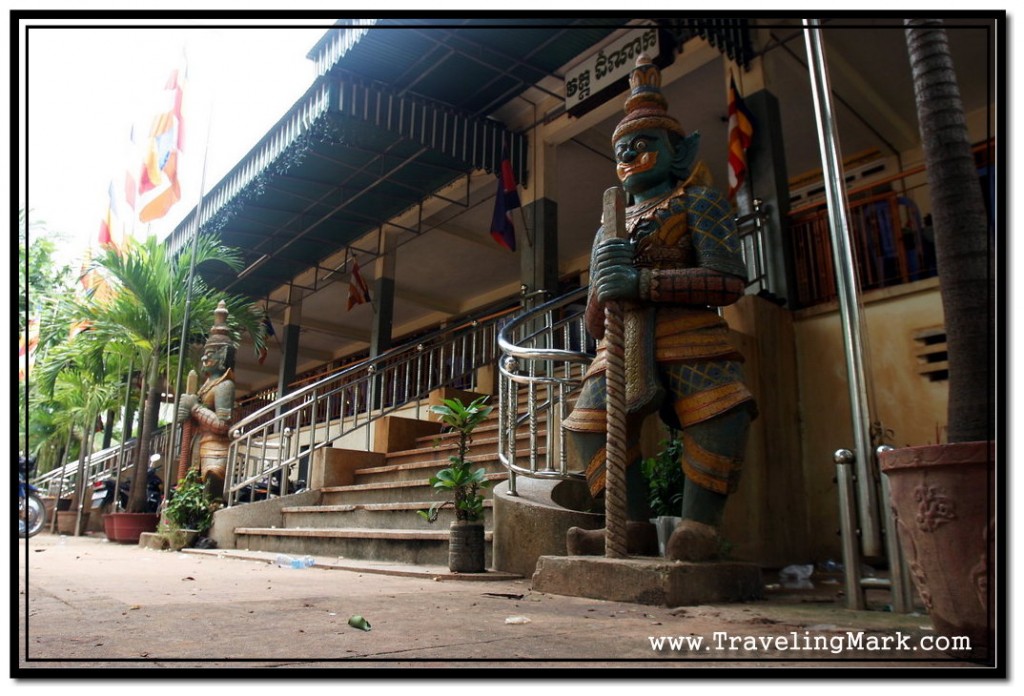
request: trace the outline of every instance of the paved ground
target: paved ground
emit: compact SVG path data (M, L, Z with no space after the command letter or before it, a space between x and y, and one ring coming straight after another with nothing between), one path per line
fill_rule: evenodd
M440 567L412 577L391 575L385 567L343 571L338 559L319 558L317 568L285 569L273 564L273 554L213 552L173 553L110 543L100 535L61 538L46 532L19 545L20 627L18 677L66 669L143 668L228 670L262 668L319 669L338 677L360 676L365 668L421 669L517 667L516 675L543 674L545 670L607 670L648 668L695 670L769 668L827 669L857 667L929 671L920 675L935 678L935 668L971 668L971 664L922 648L933 635L927 616L847 611L836 597L839 585L819 585L815 591L774 592L763 602L670 609L543 594L532 591L528 579L457 580ZM368 633L348 625L351 616L362 615L373 627ZM652 645L662 639L703 641L702 645ZM860 635L860 649L841 642Z

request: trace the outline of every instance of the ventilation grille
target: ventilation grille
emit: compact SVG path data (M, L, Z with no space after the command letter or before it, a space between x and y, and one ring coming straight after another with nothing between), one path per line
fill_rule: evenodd
M919 329L914 332L913 337L915 344L915 356L918 362L917 372L932 381L939 381L948 380L948 363L946 330L944 326L938 326L924 329Z

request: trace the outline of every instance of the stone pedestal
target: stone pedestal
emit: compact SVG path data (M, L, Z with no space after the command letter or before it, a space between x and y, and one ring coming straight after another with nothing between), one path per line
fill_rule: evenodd
M763 585L759 566L749 563L726 561L693 563L669 561L665 559L643 557L616 559L598 556L541 556L531 582L535 591L613 601L673 607L715 603L741 602L762 599Z

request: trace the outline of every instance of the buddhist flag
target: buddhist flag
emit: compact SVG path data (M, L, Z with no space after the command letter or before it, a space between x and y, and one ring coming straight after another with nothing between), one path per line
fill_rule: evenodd
M19 380L24 381L27 377L33 365L35 357L35 353L39 342L39 323L38 319L29 319L26 333L19 336Z
M268 355L267 339L276 335L274 328L268 315L265 314L262 320L262 324L264 328L265 336L264 346L257 351L257 361L259 365L263 365Z
M108 188L108 203L106 215L101 221L98 237L100 248L116 250L119 254L124 241L124 233L122 220L119 211L114 181L111 181Z
M143 145L143 162L137 181L137 192L136 203L140 222L149 222L164 216L181 197L178 175L179 159L184 146L184 135L182 109L185 69L173 70L162 95L164 102L151 127L147 141Z
M729 144L728 159L728 169L729 185L728 198L732 200L745 179L747 169L746 152L752 141L753 132L752 117L739 94L736 87L734 78L730 76L728 115L728 140Z
M359 304L370 302L371 298L368 286L360 272L358 262L353 258L353 267L350 279L348 293L348 310Z
M511 211L521 206L517 190L517 184L507 151L504 151L499 173L495 205L491 225L491 235L500 245L512 251L516 250L515 231Z

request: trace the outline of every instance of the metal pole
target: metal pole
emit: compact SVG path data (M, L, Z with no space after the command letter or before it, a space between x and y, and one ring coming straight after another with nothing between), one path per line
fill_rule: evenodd
M834 452L833 459L836 466L836 477L839 500L839 511L841 534L841 543L844 569L845 587L847 598L847 609L862 610L866 607L860 567L861 557L857 550L857 523L854 505L855 494L852 467L857 462L854 453L847 449L841 449Z
M818 21L805 18L804 24L813 99L817 118L836 275L837 289L845 347L853 432L856 453L858 504L862 551L867 556L882 555L879 523L877 519L877 496L874 477L871 470L873 451L871 447L869 398L866 379L854 256L847 217L847 203L837 134L832 109L828 71Z
M182 328L179 349L179 359L174 386L174 402L171 423L169 430L171 441L169 445L169 456L166 470L170 472L170 466L174 460L175 444L175 433L178 426L177 421L177 413L180 401L180 396L190 319L192 298L192 294L199 237L201 229L201 217L203 209L210 137L212 131L213 111L212 104L208 120L207 140L204 149L204 156L199 197L194 218L195 228L192 240L192 251L189 261L189 269L186 287L186 300L182 322ZM171 487L165 482L165 498ZM230 484L226 480L225 485Z
M892 514L888 512L891 499L891 493L888 476L883 474L881 478L881 484L883 503L888 514L884 516L891 587L891 592L893 611L897 613L911 613L914 607L912 582L899 539L895 520ZM893 450L891 446L883 445L876 449L877 454Z

